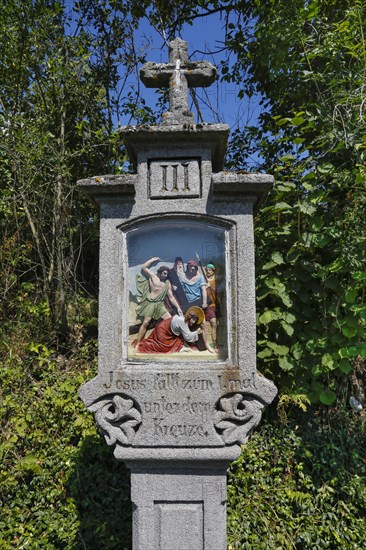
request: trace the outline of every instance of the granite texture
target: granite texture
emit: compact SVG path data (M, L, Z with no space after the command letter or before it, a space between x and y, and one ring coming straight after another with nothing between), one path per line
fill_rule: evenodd
M157 88L164 87L169 87L169 94L170 104L169 111L163 115L163 124L169 125L187 123L189 124L194 122L194 117L193 113L189 111L188 102L188 88L193 87L206 87L213 83L217 75L217 70L212 64L206 61L199 61L193 62L188 59L187 43L179 38L177 38L169 44L169 63L159 63L148 62L144 64L140 71L140 77L145 86Z
M153 467L139 467L134 464L127 463L131 470L131 498L135 512L133 527L133 547L142 550L198 550L204 548L208 550L226 550L226 463L219 463L211 468L197 468L192 465L175 467L171 463Z
M254 372L246 374L237 369L202 369L197 367L193 370L168 368L164 370L160 365L159 369L137 369L136 367L110 371L96 378L81 388L80 396L89 410L96 413L96 421L109 445L117 445L116 450L119 456L123 455L123 447L128 446L136 449L136 459L140 458L140 450L146 447L185 447L201 449L202 457L211 458L210 450L229 445L245 443L252 430L259 422L263 408L273 400L276 391L272 383Z
M223 169L225 156L227 148L227 141L229 134L229 127L224 124L205 124L182 123L177 125L153 126L144 125L134 126L124 126L119 129L119 133L127 151L134 170L138 170L138 165L141 161L138 155L142 155L144 151L148 151L156 157L161 158L160 152L174 154L177 148L175 144L179 145L178 149L180 149L182 155L185 156L185 149L194 150L196 148L204 148L209 151L213 171L217 172Z
M241 447L260 420L264 407L272 402L277 392L275 385L256 372L256 324L253 213L264 200L273 183L271 175L222 171L229 129L226 125L193 124L182 99L174 95L169 117L163 126L124 127L119 130L136 173L117 176L105 175L82 180L78 184L100 207L100 264L98 376L81 387L80 396L88 409L95 414L96 421L107 443L114 447L115 458L126 462L132 473L132 485L134 550L225 550L225 504L226 470L230 462L239 456ZM227 350L225 354L202 360L183 357L131 355L128 349L128 236L141 229L152 231L156 225L167 227L173 223L180 227L194 223L197 228L213 227L224 237L226 278L225 282ZM141 73L147 86L163 80L170 88L179 68L180 94L187 94L187 86L209 81L213 74L210 64L200 62L190 69L185 46L178 41L172 45L170 62L162 67L147 63Z

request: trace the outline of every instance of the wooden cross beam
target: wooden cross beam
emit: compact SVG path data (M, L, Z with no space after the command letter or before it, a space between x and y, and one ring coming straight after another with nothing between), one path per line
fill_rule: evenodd
M163 115L163 124L182 124L187 123L192 124L194 121L193 113L189 112L188 101L188 88L195 87L206 87L213 83L216 77L217 72L215 67L210 62L202 61L191 62L188 58L187 47L187 43L179 38L175 38L169 45L169 63L160 63L148 62L144 64L140 71L140 77L145 86L152 88L169 87L169 91L170 107L168 112Z

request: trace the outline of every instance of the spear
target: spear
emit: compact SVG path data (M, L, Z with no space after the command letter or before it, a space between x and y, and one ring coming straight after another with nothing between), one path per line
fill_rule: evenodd
M206 282L207 284L208 282L208 280L204 269L199 256L197 252L195 252L195 255L199 265L202 273Z

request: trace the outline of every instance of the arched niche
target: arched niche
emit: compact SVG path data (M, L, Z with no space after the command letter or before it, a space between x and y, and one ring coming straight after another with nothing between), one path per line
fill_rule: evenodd
M151 218L121 227L125 240L125 270L127 317L125 325L127 357L128 361L167 361L182 362L194 360L213 362L222 361L228 357L228 320L230 315L228 303L228 286L230 268L228 258L230 224L210 218L203 220L185 216L175 216L174 218L164 217ZM203 308L205 314L204 327L207 341L215 353L210 353L201 342L196 346L185 341L181 351L157 352L141 352L135 347L141 325L144 320L146 311L144 307L147 297L146 293L151 293L153 282L143 266L153 258L159 258L148 265L149 272L165 281L165 274L158 274L159 270L165 266L169 271L167 279L173 295L184 314L191 305ZM190 289L191 284L188 262L197 263L197 281L201 279L200 288L206 288L208 308L203 307L203 291L195 302ZM165 310L172 317L179 313L167 294L155 310L155 316ZM154 330L161 321L161 317L151 320L143 339L148 338L155 334ZM177 257L182 260L183 268L178 265Z

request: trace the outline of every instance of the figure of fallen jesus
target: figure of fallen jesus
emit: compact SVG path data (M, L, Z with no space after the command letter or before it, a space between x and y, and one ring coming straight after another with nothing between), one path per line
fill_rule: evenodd
M186 311L185 315L176 315L161 321L150 334L150 335L139 343L135 340L134 344L138 353L176 353L182 350L186 342L193 347L202 340L205 349L211 353L216 353L209 345L207 335L204 326L201 326L204 321L205 316L203 310L197 306L192 306Z

